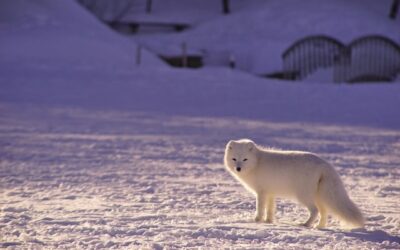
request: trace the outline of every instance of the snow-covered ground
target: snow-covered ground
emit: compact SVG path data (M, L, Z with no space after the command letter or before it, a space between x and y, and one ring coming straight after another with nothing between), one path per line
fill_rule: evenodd
M33 107L1 104L0 134L2 145L0 172L1 180L1 213L0 224L1 246L64 248L110 248L149 249L202 247L216 249L226 248L245 249L334 249L400 249L399 185L400 143L400 132L396 130L365 128L349 126L332 126L298 123L282 123L242 119L153 115L140 112L99 111L90 109ZM278 201L277 222L272 225L252 222L255 209L254 198L239 185L225 170L222 164L223 149L227 139L249 137L262 144L285 148L309 150L319 153L333 164L340 173L351 196L366 215L367 221L365 230L348 231L342 230L336 221L331 221L327 230L308 229L296 225L306 220L307 211L291 201Z
M136 67L131 53L135 46L104 28L72 1L41 0L37 5L28 0L0 2L0 248L32 249L178 249L182 248L227 249L400 249L400 169L400 84L340 85L313 83L306 84L267 80L229 69L209 68L198 70L176 70L166 67L152 53L145 53L146 64ZM255 202L253 197L227 173L222 164L224 146L228 139L251 138L261 145L316 152L333 164L340 174L350 195L367 217L366 228L350 231L341 228L336 220L331 220L326 230L310 229L296 226L307 218L305 208L287 200L278 200L277 221L273 224L253 223ZM64 45L57 55L56 45ZM70 14L55 15L62 10ZM6 15L12 10L19 15Z

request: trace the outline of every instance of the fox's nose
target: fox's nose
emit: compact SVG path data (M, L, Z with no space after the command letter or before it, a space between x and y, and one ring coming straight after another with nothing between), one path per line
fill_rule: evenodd
M239 173L241 171L241 167L236 167L236 169Z

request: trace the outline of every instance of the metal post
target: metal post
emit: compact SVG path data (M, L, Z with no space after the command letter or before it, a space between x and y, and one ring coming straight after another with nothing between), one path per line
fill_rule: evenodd
M223 13L225 14L229 14L230 12L229 0L222 0L223 9Z
M187 67L188 63L187 54L187 46L186 42L183 42L182 45L182 67Z
M236 67L236 63L235 56L232 54L230 54L229 59L229 67L233 69Z
M400 0L393 0L389 16L391 19L395 19L397 15L399 9L400 1Z
M146 13L151 13L152 9L152 0L147 0L146 3Z
M142 55L141 56L142 52L142 46L140 45L138 45L136 51L136 64L138 67L141 63L141 59Z

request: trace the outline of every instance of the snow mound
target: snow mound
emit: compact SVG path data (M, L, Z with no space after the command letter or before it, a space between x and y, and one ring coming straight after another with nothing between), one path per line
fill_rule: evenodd
M90 13L73 1L61 1L41 0L37 1L17 0L15 1L1 1L0 6L0 63L16 65L16 67L74 67L87 68L96 67L119 68L133 68L135 64L136 47L133 42L114 33L95 19ZM160 66L164 64L151 53L143 51L142 60L143 64L150 64L154 66Z

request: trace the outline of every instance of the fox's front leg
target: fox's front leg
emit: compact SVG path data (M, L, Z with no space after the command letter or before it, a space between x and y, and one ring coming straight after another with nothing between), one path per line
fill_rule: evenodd
M275 200L273 195L269 195L267 199L268 203L267 212L267 217L266 222L268 223L272 223L274 221L275 207Z
M267 198L266 200L266 195L262 193L257 193L256 196L256 215L254 219L257 223L258 222L264 221L265 217L266 206Z

